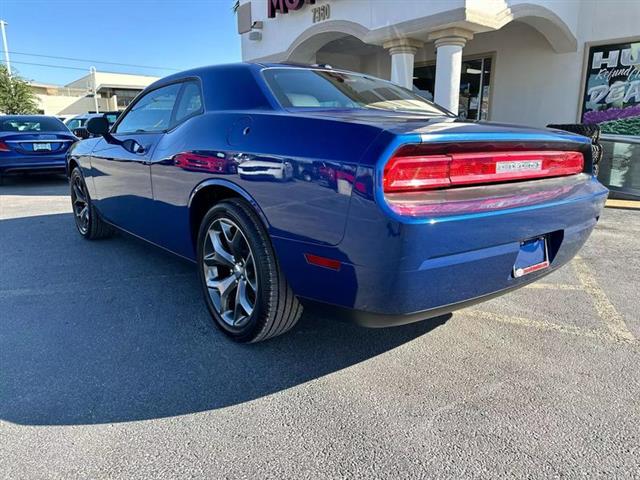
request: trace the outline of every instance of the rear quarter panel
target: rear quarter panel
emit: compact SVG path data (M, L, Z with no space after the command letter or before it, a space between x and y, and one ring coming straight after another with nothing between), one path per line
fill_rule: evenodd
M277 251L286 248L284 242L295 241L326 245L337 245L343 236L358 163L366 150L380 132L378 128L325 119L309 118L276 112L210 112L191 119L167 134L157 146L152 167L153 191L157 206L156 213L158 222L172 225L171 229L158 229L159 237L153 241L191 259L195 254L190 236L189 209L190 200L197 190L208 183L223 185L241 192L252 201L265 221ZM291 174L289 178L281 179L266 175L257 177L241 176L237 167L247 161L271 162L277 165L284 165ZM213 172L191 166L180 165L175 159L176 154L189 151L196 152L220 159L215 166L225 171ZM336 181L327 180L330 176L319 174L321 168L335 170Z

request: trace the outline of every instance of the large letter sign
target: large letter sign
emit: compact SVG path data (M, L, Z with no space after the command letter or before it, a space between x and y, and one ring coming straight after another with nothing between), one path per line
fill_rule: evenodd
M298 10L302 8L305 4L315 4L315 0L267 0L268 12L268 17L272 18L276 17L276 13L286 14L291 10Z
M640 135L640 40L636 42L590 47L587 68L587 74L582 109L582 122L589 124L600 124L603 133L627 135Z

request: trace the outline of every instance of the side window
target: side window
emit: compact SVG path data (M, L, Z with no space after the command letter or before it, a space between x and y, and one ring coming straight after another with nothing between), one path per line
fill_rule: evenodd
M148 93L141 98L127 113L117 127L116 133L160 132L169 128L171 119L171 115L180 89L182 84L178 83L159 88Z
M194 82L189 82L184 84L184 89L176 109L175 119L174 124L177 124L192 115L201 111L202 107L202 99L199 86Z

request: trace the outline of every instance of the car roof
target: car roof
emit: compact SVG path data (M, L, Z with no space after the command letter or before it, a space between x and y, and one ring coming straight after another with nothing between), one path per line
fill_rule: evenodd
M239 70L259 71L265 68L284 67L293 67L312 70L323 70L332 69L332 67L325 65L313 65L301 64L292 62L284 63L244 62L213 65L198 67L173 74L158 80L146 88L152 89L165 84L184 79L196 77L206 77L209 73Z
M216 72L251 69L255 68L255 64L244 62L238 63L213 65L198 67L183 71L161 78L147 87L147 89L152 89L157 86L187 78L198 77L203 77L212 72Z

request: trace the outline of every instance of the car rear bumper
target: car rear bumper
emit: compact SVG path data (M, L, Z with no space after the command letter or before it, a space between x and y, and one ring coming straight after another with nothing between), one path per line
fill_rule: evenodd
M43 173L48 172L65 173L66 157L63 153L62 155L41 156L33 157L0 158L0 174L14 174L34 172L39 172Z
M588 238L597 221L595 217L584 223L551 233L558 237L559 246L552 254L550 266L545 269L516 279L511 273L520 248L520 241L507 243L432 259L425 260L418 270L391 273L378 270L356 267L359 289L354 308L363 312L355 317L360 323L381 326L385 323L400 324L433 317L478 303L526 285L545 276L569 262L577 253ZM541 228L540 234L549 234Z
M345 238L339 247L316 248L309 253L342 261L339 272L298 262L295 270L285 267L285 272L295 292L301 297L353 310L349 315L357 322L371 326L401 324L437 316L474 304L523 286L550 273L570 261L584 244L596 224L606 199L607 190L593 178L573 187L564 197L530 206L461 217L451 221L446 216L435 221L402 224L368 218L353 205ZM548 240L550 267L515 279L512 272L522 241L545 235ZM282 246L275 242L278 253L288 259L301 258L309 245L295 242Z
M376 313L371 311L359 310L311 300L310 304L340 319L350 321L369 328L383 328L404 325L420 321L441 317L461 309L469 307L482 302L487 301L523 287L541 277L538 276L508 288L456 303L425 310L409 313L397 313L393 314L385 313Z

